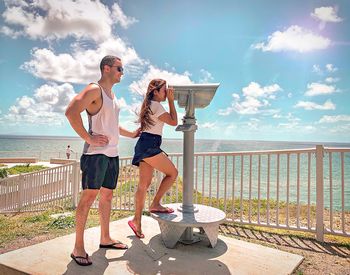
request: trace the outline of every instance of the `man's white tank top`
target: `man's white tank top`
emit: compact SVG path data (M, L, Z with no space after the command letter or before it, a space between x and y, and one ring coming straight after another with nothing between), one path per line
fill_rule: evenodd
M118 150L119 136L119 116L120 108L116 99L115 94L113 99L109 98L106 93L100 85L96 83L93 83L100 87L102 96L102 105L100 109L96 115L90 115L87 111L89 126L89 131L88 131L90 135L98 135L96 134L104 135L108 137L109 143L105 146L100 147L91 145L85 142L84 147L83 154L90 155L103 154L109 157L115 157L119 154Z

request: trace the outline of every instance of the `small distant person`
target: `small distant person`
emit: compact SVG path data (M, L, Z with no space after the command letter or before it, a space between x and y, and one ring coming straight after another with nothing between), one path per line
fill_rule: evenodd
M120 82L123 72L123 66L120 58L113 56L105 56L100 63L101 78L98 82L87 85L70 103L65 113L72 127L85 142L83 153L81 157L82 181L82 185L83 191L76 212L76 235L74 248L71 257L78 265L86 266L92 264L91 259L87 253L84 246L84 231L90 207L99 192L99 210L101 229L100 244L100 248L119 249L128 249L127 245L110 237L109 227L111 208L111 203L113 195L113 190L116 188L119 170L118 144L120 135L132 138L138 137L140 133L139 129L132 132L122 128L119 124L119 115L120 109L115 95L112 91L113 85ZM87 113L89 124L89 131L85 129L82 121L81 114L85 110Z
M68 145L66 149L66 153L67 159L70 159L71 153L75 152L71 149L70 150L70 145Z
M150 207L150 212L169 213L175 212L173 209L162 206L160 203L161 198L172 185L177 178L178 172L176 168L169 158L160 148L162 140L162 130L165 123L175 127L177 124L177 113L174 104L174 92L173 88L167 88L165 80L159 79L154 79L149 83L146 95L142 105L139 117L139 121L141 124L141 135L135 147L135 153L132 162L133 165L139 166L139 182L135 197L135 214L132 220L129 221L128 224L138 238L144 238L144 234L142 233L141 222L142 211L144 207L146 193L151 183L154 169L156 169L165 174L163 179ZM160 104L168 98L169 112Z

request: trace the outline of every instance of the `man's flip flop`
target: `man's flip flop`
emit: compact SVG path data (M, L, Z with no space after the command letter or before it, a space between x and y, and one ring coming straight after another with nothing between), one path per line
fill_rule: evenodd
M143 238L145 237L143 233L139 234L141 233L138 233L136 227L132 221L131 220L129 221L128 222L129 227L133 230L134 234L139 238Z
M169 214L174 212L174 209L166 207L167 208L159 210L153 209L155 210L150 210L150 213L165 213Z
M88 256L87 252L85 257L81 256L75 256L73 253L70 255L71 257L78 265L83 266L87 266L92 264L92 262L88 260L89 254ZM88 262L83 262L78 259L84 259Z
M106 244L108 245L100 244L99 246L100 248L115 249L120 250L124 250L128 249L128 245L124 244L121 242L114 242L116 243ZM122 245L123 246L118 246L118 245Z

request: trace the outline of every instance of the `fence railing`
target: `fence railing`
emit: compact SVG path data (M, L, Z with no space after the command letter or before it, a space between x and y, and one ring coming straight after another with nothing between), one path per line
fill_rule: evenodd
M316 148L304 149L237 152L195 153L195 161L193 202L219 208L226 212L227 220L238 223L309 232L315 233L318 240L322 241L325 233L336 235L350 236L350 148L326 148L319 144ZM19 211L30 211L44 209L53 205L77 205L80 188L80 174L79 163L77 162L54 168L0 180L0 212ZM122 210L134 210L134 195L138 182L138 168L131 165L131 158L120 158L120 170L117 188L114 192L113 209ZM182 154L169 154L170 158L178 169L180 175L172 187L163 198L163 203L182 202L182 166L183 158ZM152 184L147 194L145 208L149 207L162 178L162 173L155 172ZM98 207L97 199L93 207Z
M52 158L62 158L66 159L66 152L64 151L0 151L0 157L6 158L11 157L11 158L20 157L34 157L41 161L48 161ZM79 152L72 152L70 155L70 159L77 160L79 160L81 153Z
M16 176L7 178L0 180L0 213L12 212L33 211L43 210L54 207L73 206L77 206L78 186L80 173L79 162L75 162L69 164L56 167L35 172L23 174Z

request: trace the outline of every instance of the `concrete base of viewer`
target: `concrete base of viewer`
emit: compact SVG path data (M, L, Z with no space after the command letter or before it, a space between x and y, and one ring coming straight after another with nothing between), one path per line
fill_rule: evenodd
M163 205L174 210L174 212L169 214L161 213L151 213L151 216L158 221L163 242L167 248L173 248L176 244L179 241L185 244L192 244L200 240L200 238L196 238L193 234L193 228L201 228L204 233L206 238L209 240L211 247L216 247L219 231L219 225L224 222L226 216L224 212L216 208L198 204L194 204L189 212L184 211L182 204L177 203L175 204L169 204Z
M220 235L215 248L208 248L209 242L205 240L191 245L185 245L178 243L174 250L166 248L162 242L158 225L153 218L143 216L143 231L146 237L142 239L137 239L127 224L128 218L110 223L112 237L128 244L130 249L125 250L99 249L99 227L89 228L86 232L85 238L87 251L92 258L93 264L86 267L78 266L70 257L74 242L75 233L0 255L0 274L192 274L218 274L222 275L229 274L291 274L296 267L302 262L303 257L271 248L226 237Z

